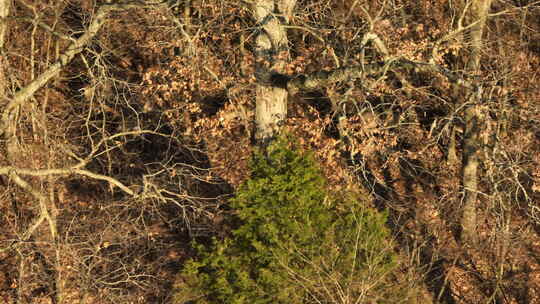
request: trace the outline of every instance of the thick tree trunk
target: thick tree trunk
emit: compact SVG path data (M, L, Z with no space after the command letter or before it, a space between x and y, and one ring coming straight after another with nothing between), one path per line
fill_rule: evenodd
M253 3L252 12L255 20L260 27L259 32L256 38L256 45L255 49L256 57L256 76L259 84L256 89L256 131L255 136L258 141L264 142L270 139L275 135L284 119L287 117L287 109L288 91L283 87L271 86L273 74L283 74L288 57L288 43L286 31L281 22L287 22L293 10L296 0L260 0Z
M462 240L472 245L477 241L477 213L478 173L480 145L480 138L479 134L481 130L480 108L481 90L480 86L471 94L466 94L471 97L466 101L471 104L465 110L465 127L463 141L463 162L462 183L464 190L464 197L463 214L461 222L462 230ZM466 63L466 71L473 75L479 74L482 46L482 37L487 17L492 0L471 0L469 19L469 23L478 22L470 29L470 37L471 37L469 57Z

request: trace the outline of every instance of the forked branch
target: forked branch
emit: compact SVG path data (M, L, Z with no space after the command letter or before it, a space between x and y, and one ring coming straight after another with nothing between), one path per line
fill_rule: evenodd
M41 88L54 77L78 54L83 51L85 47L97 34L106 21L111 12L125 10L131 8L137 8L161 4L161 1L148 2L144 1L134 1L123 3L105 4L99 7L92 21L83 35L77 39L68 47L64 53L60 55L57 61L51 65L41 74L26 86L15 93L3 110L1 115L0 126L0 136L6 132L8 124L12 117L13 110L19 106L35 94L35 92Z

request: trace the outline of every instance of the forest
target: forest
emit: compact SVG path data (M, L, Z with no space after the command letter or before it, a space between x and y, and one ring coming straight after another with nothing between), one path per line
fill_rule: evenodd
M0 302L65 304L152 303L188 304L199 303L296 303L519 304L540 303L540 1L527 0L0 0Z

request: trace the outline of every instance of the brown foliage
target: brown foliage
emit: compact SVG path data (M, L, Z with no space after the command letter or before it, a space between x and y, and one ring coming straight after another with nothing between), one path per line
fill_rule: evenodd
M172 279L191 252L188 243L192 238L217 235L223 228L215 223L229 213L226 200L248 175L247 164L252 148L255 89L253 45L255 25L242 1L193 1L189 12L180 4L115 12L91 43L57 76L17 110L15 142L0 141L0 165L33 170L74 167L84 159L87 171L116 179L134 192L132 196L106 180L74 174L22 176L25 181L55 205L58 236L53 240L46 219L27 240L20 239L41 214L37 198L14 182L8 173L0 178L0 302L129 303L167 302ZM446 78L418 72L400 77L400 71L387 71L386 76L339 83L332 87L292 96L284 129L298 137L298 146L314 152L333 189L361 187L373 196L373 206L390 209L390 224L399 242L398 250L406 262L401 280L411 280L411 286L443 303L534 303L539 301L540 187L540 72L540 13L537 7L514 7L503 1L492 6L492 12L507 11L488 20L477 83L483 84L481 115L485 125L480 134L482 142L479 193L479 247L470 249L458 241L462 191L460 180L461 161L448 161L448 148L454 140L458 156L462 154L463 100ZM290 76L381 60L384 56L373 42L362 46L362 36L371 30L383 40L390 56L434 62L461 74L469 40L467 30L448 37L464 9L464 4L445 1L338 1L299 1L288 30L290 51L286 73ZM6 62L3 87L8 98L51 65L71 42L66 37L77 38L89 23L99 1L47 1L15 0L7 24L7 43L1 55Z

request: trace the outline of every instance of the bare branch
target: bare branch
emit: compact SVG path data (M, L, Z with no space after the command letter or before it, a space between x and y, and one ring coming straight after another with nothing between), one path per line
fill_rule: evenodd
M17 174L37 177L41 177L55 175L60 175L64 176L76 174L86 176L95 179L106 181L110 184L115 186L131 196L136 196L137 194L128 187L116 179L112 177L96 173L83 169L94 156L95 158L97 150L106 142L121 137L130 135L153 134L167 137L167 135L149 130L140 130L136 131L130 131L118 133L103 139L93 147L91 153L83 159L79 158L79 163L67 168L43 169L33 169L19 168L11 166L0 167L0 175L7 175L12 176L12 174L19 175ZM26 189L22 180L20 184L21 188ZM40 193L36 192L35 196Z
M134 196L135 194L132 190L116 179L111 177L91 172L87 170L75 168L78 166L76 166L69 168L43 169L36 169L38 170L30 169L18 168L10 166L6 166L4 167L0 167L0 175L8 175L13 176L13 174L17 175L18 174L38 177L42 177L52 175L61 175L66 176L76 174L85 176L100 180L106 181L111 184L116 186L129 195ZM34 196L37 194L33 194Z
M454 38L465 31L469 30L477 26L482 23L486 22L487 18L500 16L505 15L513 11L518 10L524 10L528 9L537 5L540 1L536 1L527 5L523 7L515 7L508 9L503 10L498 12L484 15L465 26L463 26L463 19L469 7L472 2L468 1L465 7L463 12L458 21L458 24L456 29L448 33L436 41L432 50L431 55L430 61L434 61L438 53L440 46L445 42L450 40Z
M62 55L60 55L58 61L51 65L40 75L25 87L19 90L12 98L4 109L1 117L0 136L4 133L11 118L13 110L23 103L29 98L34 95L36 91L45 85L48 81L54 77L78 54L83 51L84 47L95 37L103 25L107 20L108 15L112 12L126 9L146 6L160 4L160 2L147 3L139 1L135 2L112 4L102 5L93 17L92 21L88 27L87 31L79 38L72 43Z
M387 61L360 66L346 67L340 68L330 71L322 71L309 75L300 75L287 81L286 87L291 95L301 90L312 90L324 87L334 83L348 80L355 79L382 74L389 70L404 69L409 71L426 72L441 74L446 77L449 81L461 86L472 89L475 85L452 72L442 67L435 64L420 62L416 62L405 59L389 59Z
M10 178L20 187L28 192L33 196L39 201L40 211L38 218L34 220L30 226L23 234L19 241L23 242L29 239L44 220L48 220L49 226L53 240L56 240L57 235L57 231L56 224L54 219L54 215L51 216L48 209L48 198L40 192L32 187L31 185L19 176L15 170L9 170L5 171L4 168L0 168L0 174L9 174ZM13 248L17 243L14 242L8 246L4 248L0 249L0 252L7 251Z

